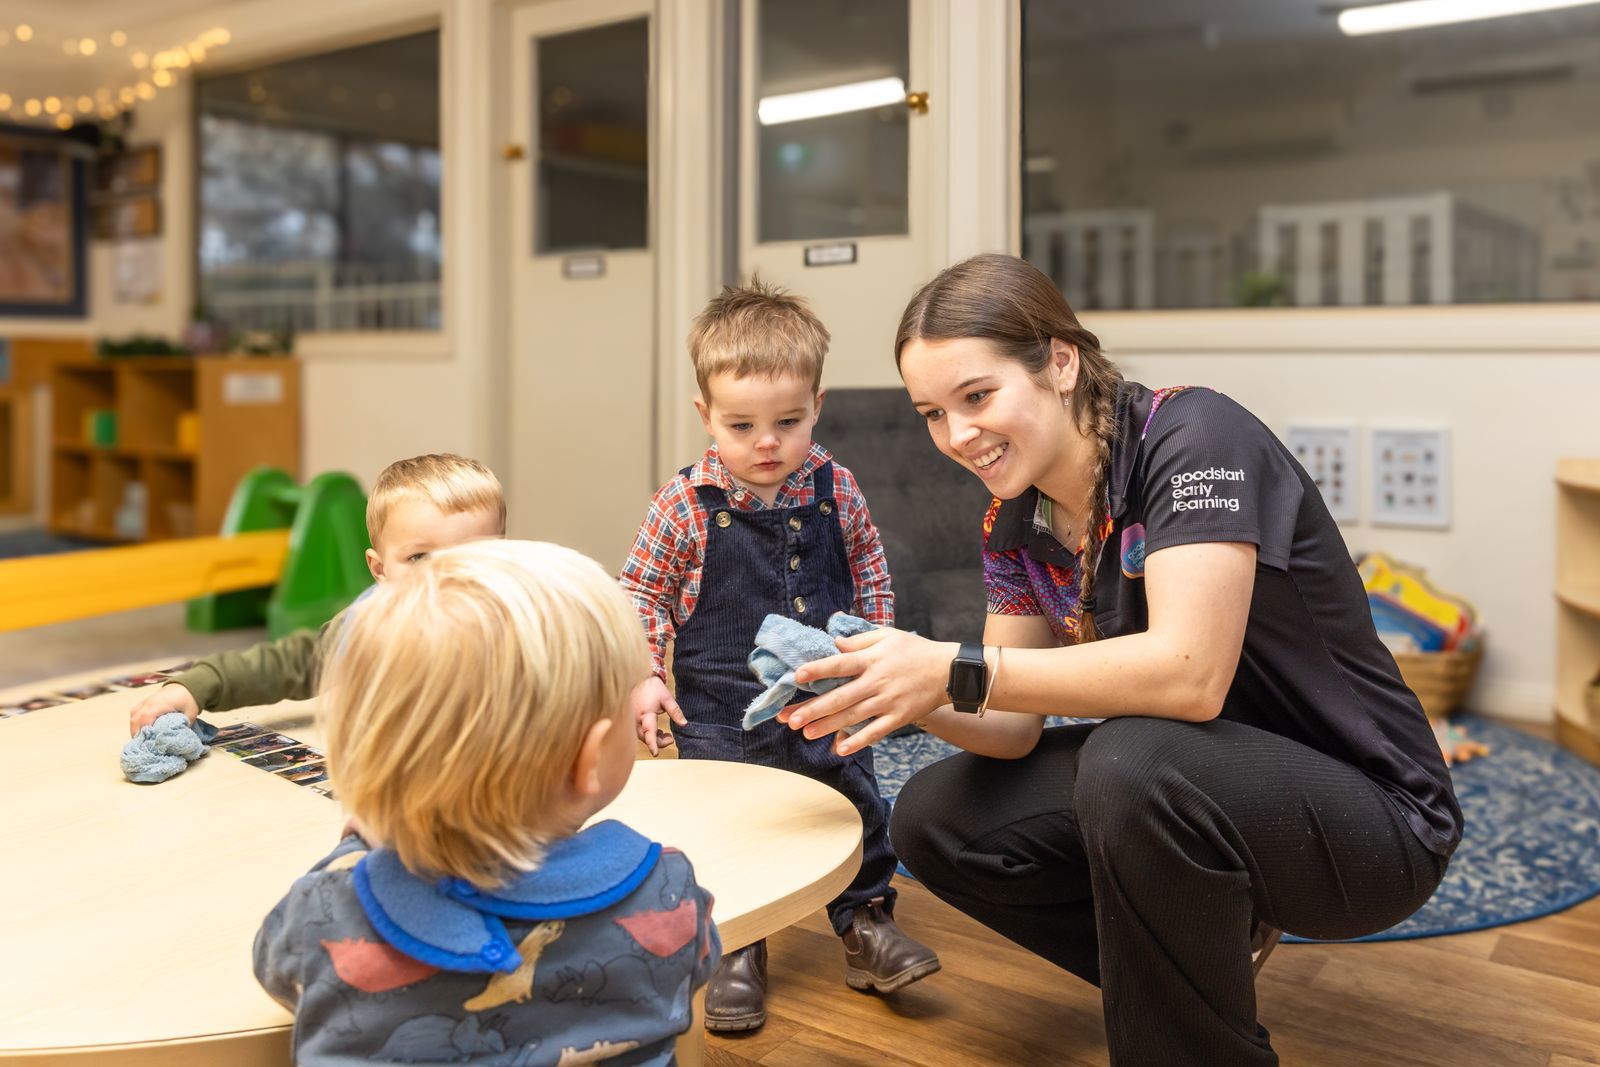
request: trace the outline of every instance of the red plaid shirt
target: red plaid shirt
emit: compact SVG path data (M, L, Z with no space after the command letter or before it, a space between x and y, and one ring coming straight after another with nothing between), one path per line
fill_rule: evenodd
M657 675L665 679L664 654L678 627L690 617L698 599L705 555L708 517L696 498L695 486L718 486L725 491L732 509L754 511L768 507L756 494L737 486L712 446L685 476L680 473L655 494L623 567L619 581L644 621ZM887 563L878 532L856 480L846 468L834 464L834 493L855 590L854 613L883 627L894 626L894 600ZM781 486L773 506L779 508L809 505L815 500L814 472L832 458L829 452L814 442L806 458Z

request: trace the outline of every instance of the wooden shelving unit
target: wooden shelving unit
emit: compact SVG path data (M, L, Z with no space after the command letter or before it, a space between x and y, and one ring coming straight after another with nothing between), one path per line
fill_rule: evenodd
M298 479L301 453L299 364L284 358L134 357L87 359L56 364L52 375L50 527L56 533L108 541L155 540L217 534L235 486L248 471L262 463L283 468ZM87 437L86 416L93 411L115 412L115 443L97 444ZM117 526L117 513L140 495L129 486L142 486L143 506L128 509L144 521ZM198 427L198 448L180 440L180 420L191 415Z
M1593 760L1600 754L1600 718L1590 712L1584 692L1600 673L1600 459L1561 459L1557 469L1557 547L1556 558L1557 640L1557 725L1562 741Z

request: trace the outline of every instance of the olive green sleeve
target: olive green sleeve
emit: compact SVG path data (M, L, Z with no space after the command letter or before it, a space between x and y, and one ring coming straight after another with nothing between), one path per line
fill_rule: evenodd
M282 700L303 700L315 695L322 658L322 641L337 621L337 617L319 630L299 630L275 641L262 643L242 651L228 651L204 658L172 680L188 689L201 709L216 711L275 703Z

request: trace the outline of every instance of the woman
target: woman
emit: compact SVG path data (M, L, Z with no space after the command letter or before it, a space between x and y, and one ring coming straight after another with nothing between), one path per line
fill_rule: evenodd
M843 654L802 667L798 680L851 676L853 682L785 712L786 722L813 738L877 717L837 747L846 755L912 722L967 750L914 776L894 807L891 838L904 864L937 895L1023 946L1101 987L1113 1064L1276 1064L1268 1033L1257 1023L1251 952L1272 927L1315 938L1352 938L1391 926L1433 894L1460 835L1461 815L1425 715L1376 636L1358 574L1314 484L1267 428L1229 398L1199 387L1153 391L1123 380L1047 278L1023 260L986 254L946 269L908 305L895 343L899 371L938 448L984 481L995 498L983 522L988 615L981 649L885 630L839 641ZM1046 715L1105 717L1103 723L1043 729Z

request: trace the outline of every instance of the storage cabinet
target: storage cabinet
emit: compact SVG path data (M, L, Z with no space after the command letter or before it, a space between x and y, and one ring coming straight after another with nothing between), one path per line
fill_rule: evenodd
M142 541L217 534L235 486L250 469L267 463L300 478L300 395L298 363L282 358L149 357L81 360L57 364L52 375L50 528L57 533L109 541Z

